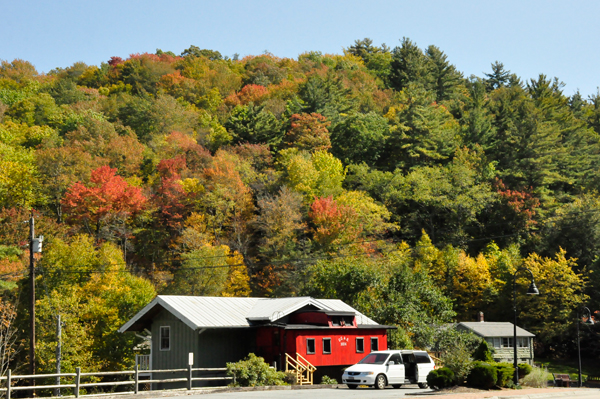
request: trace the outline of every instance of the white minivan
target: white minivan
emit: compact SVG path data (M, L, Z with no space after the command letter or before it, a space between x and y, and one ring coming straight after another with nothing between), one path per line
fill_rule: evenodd
M343 374L342 380L351 390L361 385L373 386L377 389L382 389L389 385L398 388L407 383L416 384L421 388L427 388L426 378L430 371L434 370L435 365L433 361L426 351L408 350L388 350L372 352L358 363L346 369Z

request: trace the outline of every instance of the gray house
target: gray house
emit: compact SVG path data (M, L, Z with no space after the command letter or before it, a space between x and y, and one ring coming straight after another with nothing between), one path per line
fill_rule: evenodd
M514 348L513 344L514 336L514 331L513 324L509 322L490 322L481 321L477 322L462 322L457 324L455 328L462 331L471 332L485 339L488 343L495 351L494 356L494 360L500 362L508 362L512 363L514 360ZM533 345L533 339L535 335L517 326L517 354L519 363L526 363L533 365L534 356Z

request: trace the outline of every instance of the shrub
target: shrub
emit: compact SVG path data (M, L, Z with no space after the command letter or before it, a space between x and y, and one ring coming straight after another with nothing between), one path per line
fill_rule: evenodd
M519 365L518 363L518 370L519 379L523 378L529 374L530 374L532 370L532 366L528 364L524 363L520 363Z
M547 387L548 380L551 379L550 373L545 369L537 367L533 367L530 373L525 376L522 381L522 385L530 387L542 388Z
M444 366L452 370L455 376L455 380L460 384L462 384L472 368L473 360L470 355L470 351L463 345L458 345L450 350L448 353L444 354L442 358Z
M509 363L496 363L492 365L495 369L497 378L496 385L503 387L507 387L507 384L511 382L511 381L514 376L514 366Z
M432 370L427 377L427 384L432 387L440 389L454 385L455 381L455 374L450 368L446 367L441 368Z
M288 385L298 385L297 375L296 372L290 371L286 372L285 373L284 382Z
M486 340L482 339L479 345L472 355L473 359L477 361L493 362L493 348L491 348Z
M259 357L252 353L250 353L247 358L235 363L227 363L227 375L233 377L234 381L230 386L253 386L276 385L285 385L284 379L286 378L286 374L283 372L279 372L269 366L262 357Z
M497 379L497 373L495 367L483 362L474 362L474 365L467 379L468 385L473 387L485 389L489 389L496 385Z
M336 384L338 383L337 380L326 375L324 375L321 380L321 384Z

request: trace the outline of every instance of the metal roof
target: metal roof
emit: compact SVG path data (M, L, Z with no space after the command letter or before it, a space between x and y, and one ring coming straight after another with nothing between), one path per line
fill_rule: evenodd
M159 295L118 330L120 332L141 330L143 324L147 323L157 313L164 308L194 330L203 328L234 327L250 327L250 321L276 321L306 306L311 305L322 311L343 311L355 313L358 325L379 325L377 323L340 300L324 299L316 299L309 297L283 298L253 298L219 297L171 296Z
M325 305L310 297L291 297L287 298L267 298L261 299L255 304L246 317L250 320L264 320L275 321L303 307L311 305L320 310L334 310L332 309L328 309Z
M318 302L322 303L336 311L349 311L355 313L357 325L378 325L378 323L361 313L357 311L353 308L344 302L338 299L319 299Z
M457 325L462 326L472 331L476 334L482 337L512 337L514 333L513 323L507 322L462 322ZM517 337L534 337L535 335L517 326Z

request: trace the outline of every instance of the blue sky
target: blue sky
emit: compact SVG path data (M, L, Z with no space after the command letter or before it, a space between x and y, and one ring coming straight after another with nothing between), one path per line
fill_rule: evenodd
M490 64L497 60L525 80L536 77L541 73L558 78L566 84L564 91L569 96L579 89L584 96L595 93L600 85L598 39L600 35L600 1L581 1L569 6L566 1L519 1L507 0L496 2L483 0L425 1L369 1L217 0L211 1L193 0L126 0L114 1L60 0L55 2L26 0L0 0L0 12L3 16L0 26L0 59L11 61L16 58L28 60L44 73L56 67L66 67L78 61L97 65L113 56L127 57L131 53L155 52L158 48L178 54L191 45L220 51L224 56L258 54L268 51L277 56L295 58L305 51L320 51L324 53L340 53L357 39L369 37L378 45L384 43L393 48L406 36L423 48L433 43L446 53L453 64L467 76L473 74L480 76L490 71Z

